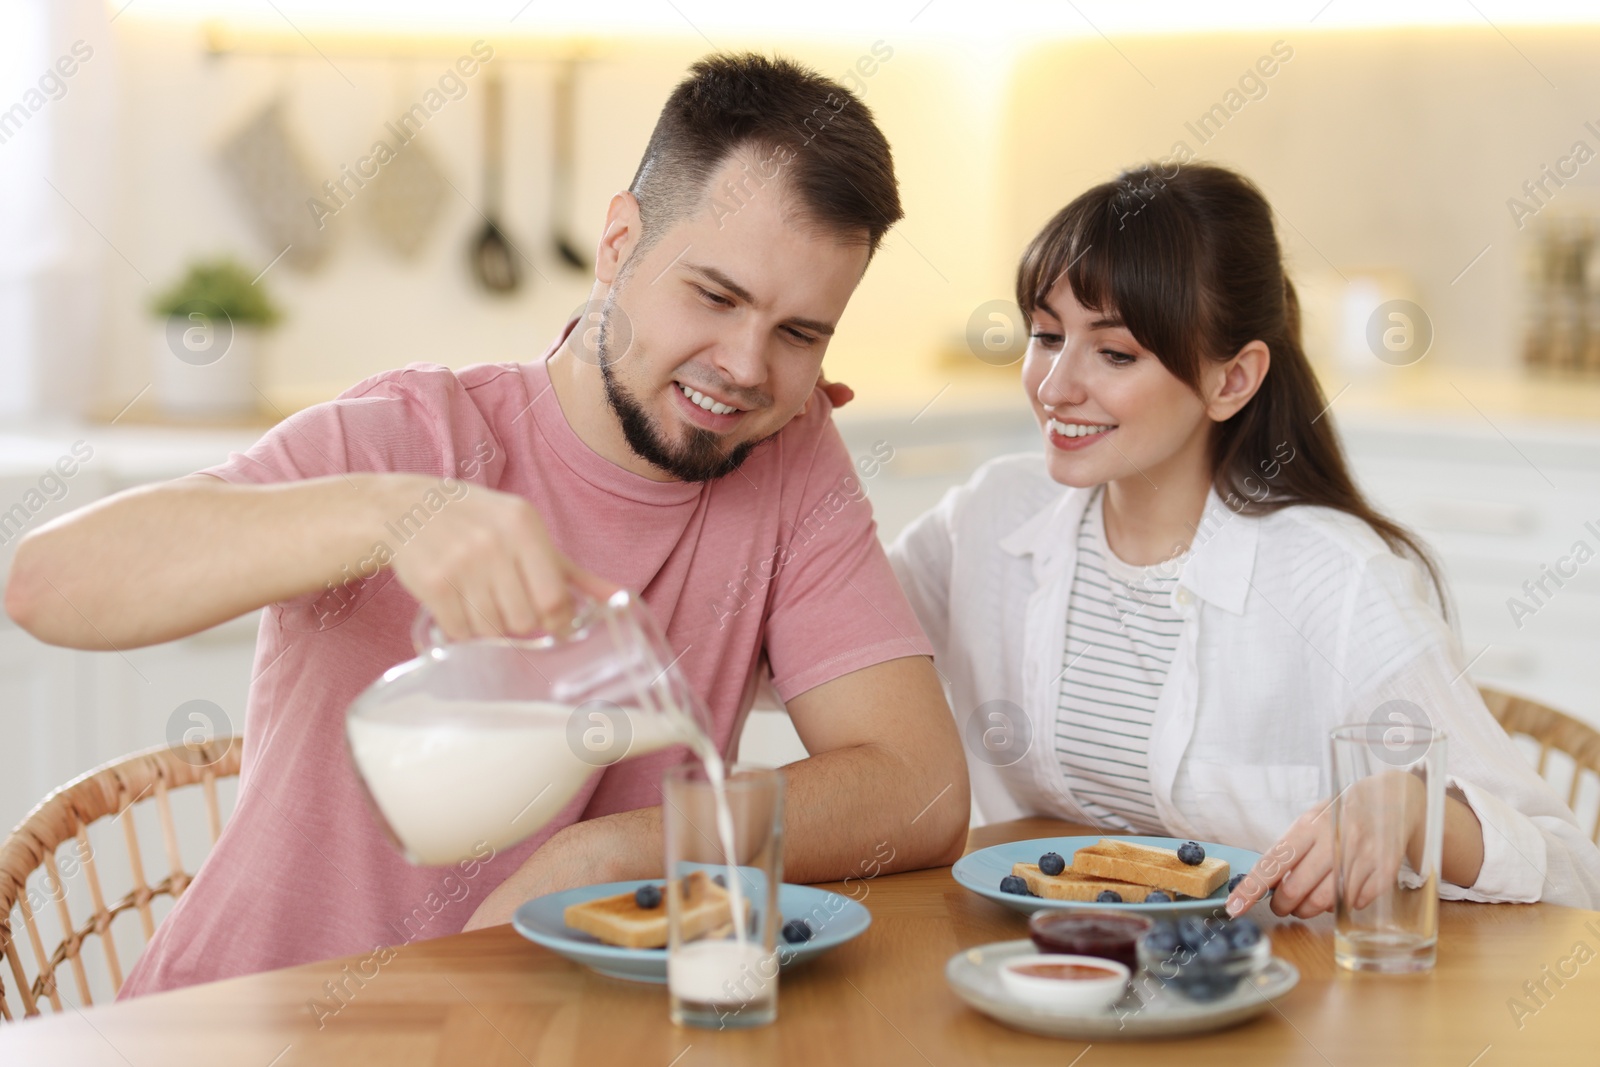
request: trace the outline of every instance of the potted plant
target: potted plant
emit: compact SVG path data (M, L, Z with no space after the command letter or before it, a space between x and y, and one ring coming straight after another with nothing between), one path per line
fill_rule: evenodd
M282 318L279 310L256 279L234 259L223 257L192 263L184 276L154 300L150 308L161 320L153 352L155 364L153 382L158 406L170 416L248 416L256 410L258 397L256 387L259 337Z

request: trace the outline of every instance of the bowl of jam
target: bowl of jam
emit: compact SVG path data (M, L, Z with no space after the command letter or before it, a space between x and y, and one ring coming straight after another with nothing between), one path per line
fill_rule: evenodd
M1153 923L1148 917L1116 912L1101 912L1047 911L1041 910L1033 915L1029 922L1029 936L1041 953L1089 956L1115 961L1133 971L1139 964L1137 949L1138 941L1151 930Z
M1124 995L1130 971L1121 964L1098 957L1075 955L1042 954L1034 956L1020 956L1004 962L999 972L1002 984L1017 1000L1039 1009L1070 1012L1095 1012L1104 1010Z

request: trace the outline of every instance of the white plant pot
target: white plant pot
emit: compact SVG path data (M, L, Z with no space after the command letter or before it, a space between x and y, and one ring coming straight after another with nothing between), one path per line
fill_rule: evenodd
M257 410L259 398L253 383L257 381L257 348L260 331L254 326L235 326L223 316L215 317L196 314L185 317L175 316L162 321L152 344L152 384L157 407L165 414L180 417L233 417L250 415Z

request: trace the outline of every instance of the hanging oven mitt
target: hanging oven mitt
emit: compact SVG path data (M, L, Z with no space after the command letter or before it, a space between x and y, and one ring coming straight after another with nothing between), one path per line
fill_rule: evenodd
M401 146L389 160L381 165L362 193L367 224L378 241L404 259L415 258L443 213L448 185L439 165L417 137Z
M284 100L280 97L266 106L220 147L219 162L262 241L290 267L304 272L317 268L330 248L334 223L326 212L330 197L316 185L285 120ZM324 211L315 210L320 203Z

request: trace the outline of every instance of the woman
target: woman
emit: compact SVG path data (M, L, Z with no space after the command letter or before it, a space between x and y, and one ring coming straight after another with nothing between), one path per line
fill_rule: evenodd
M1041 813L1093 824L1110 833L1164 834L1260 849L1270 856L1228 898L1236 915L1274 886L1273 911L1307 918L1334 906L1327 750L1329 729L1346 722L1431 721L1446 732L1449 778L1440 894L1446 898L1600 905L1600 853L1491 717L1471 683L1445 615L1441 581L1422 544L1373 509L1353 483L1301 344L1296 294L1284 272L1269 205L1251 182L1222 167L1192 164L1169 177L1146 165L1085 192L1055 216L1024 253L1016 293L1031 332L1022 381L1045 440L1045 454L998 458L907 529L891 549L892 562L931 640L967 734L974 796L986 821ZM1369 885L1392 884L1398 853ZM1407 811L1420 830L1421 804Z

